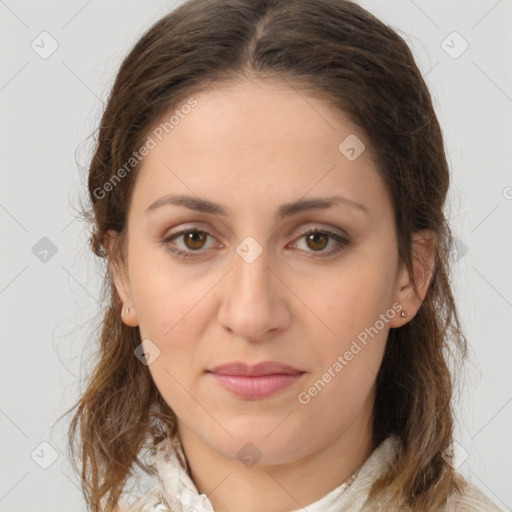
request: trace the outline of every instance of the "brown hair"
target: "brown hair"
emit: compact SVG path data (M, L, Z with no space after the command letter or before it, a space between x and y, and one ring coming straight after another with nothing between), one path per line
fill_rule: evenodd
M451 404L453 389L448 356L458 363L464 359L467 350L449 280L449 270L452 235L443 211L449 185L449 172L442 135L428 89L405 41L393 30L358 5L346 0L189 0L154 24L140 39L122 63L103 114L87 180L91 205L83 214L93 227L90 243L94 254L110 262L105 269L104 298L108 303L102 318L98 359L72 419L69 437L72 458L76 457L75 437L79 444L83 491L90 511L115 511L135 464L149 473L140 453L166 436L176 439L176 417L158 391L147 368L133 354L141 341L139 329L126 326L120 319L121 304L113 283L110 265L122 265L125 255L127 214L139 164L105 193L106 185L141 146L150 128L188 96L216 83L254 78L284 81L323 99L345 113L360 127L375 156L378 169L393 199L400 262L412 271L412 234L427 228L436 233L435 267L429 287L418 313L406 324L390 331L377 380L373 433L378 443L395 433L403 443L394 466L372 489L370 498L380 499L384 490L391 494L394 510L405 505L419 511L435 510L453 489L461 490L457 474L442 456L452 442L454 422ZM109 229L119 234L109 256L105 248Z

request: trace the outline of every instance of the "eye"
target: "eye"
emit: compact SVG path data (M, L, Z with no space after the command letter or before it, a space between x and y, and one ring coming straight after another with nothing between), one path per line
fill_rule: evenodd
M310 229L301 234L298 240L304 239L306 246L305 252L320 253L319 257L314 254L314 258L321 258L331 256L349 247L350 241L345 237L328 230L314 229ZM199 257L202 249L205 248L208 237L213 237L208 231L193 229L187 229L166 237L161 242L166 244L169 251L184 259ZM327 251L323 250L329 245L329 240L334 243L334 249ZM179 239L182 238L182 248L174 241Z
M180 257L187 258L192 258L197 256L193 253L199 251L204 247L206 238L212 236L207 232L202 230L192 229L184 230L169 236L163 239L162 243L169 244L175 240L183 237L183 242L186 250L168 246L168 248L171 252L176 254Z
M322 258L331 256L349 247L350 241L345 237L328 230L314 229L310 229L303 233L298 240L304 239L307 252L320 253L319 257L314 254L313 258ZM329 244L329 240L334 243L334 249L328 251L324 251L325 247ZM307 249L312 249L312 251L308 251Z

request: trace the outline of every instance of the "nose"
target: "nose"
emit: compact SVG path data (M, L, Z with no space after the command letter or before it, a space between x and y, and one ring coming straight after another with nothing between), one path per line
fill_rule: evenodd
M269 265L267 253L264 249L253 261L236 254L234 256L232 269L229 273L219 291L221 295L221 303L218 318L220 325L231 332L246 340L257 341L268 338L269 333L275 333L286 328L290 321L290 313L287 301L287 294L291 294L288 288L283 284L283 280Z

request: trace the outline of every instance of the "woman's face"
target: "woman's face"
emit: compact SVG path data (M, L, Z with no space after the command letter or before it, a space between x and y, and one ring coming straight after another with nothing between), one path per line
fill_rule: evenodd
M181 435L223 456L233 458L249 442L257 448L262 463L275 464L296 461L339 439L370 435L375 381L383 355L389 328L403 325L399 303L408 310L398 266L397 242L391 201L372 161L364 136L357 126L319 100L278 83L246 82L236 85L212 88L193 96L192 107L177 107L162 119L165 123L175 113L172 124L152 130L134 191L128 217L127 280L116 275L116 285L122 299L135 307L122 318L128 325L139 326L152 377L161 394L178 417ZM272 392L268 376L254 396L226 389L210 370L219 365L236 361L252 364L270 360L284 363L301 372L298 377L277 377L273 380L288 385ZM307 208L309 201L343 198L329 207ZM164 201L167 196L188 196L189 207ZM200 200L216 205L212 207L194 208ZM304 235L309 230L317 231L317 235Z

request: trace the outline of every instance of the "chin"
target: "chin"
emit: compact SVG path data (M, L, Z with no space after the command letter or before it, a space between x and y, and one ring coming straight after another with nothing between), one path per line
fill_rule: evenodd
M298 448L292 445L300 445L300 439L291 445L284 440L291 441L288 436L283 437L284 431L279 433L275 432L268 434L277 427L275 421L270 428L263 429L252 427L248 427L241 430L234 430L227 428L233 437L226 435L219 439L210 439L209 443L212 448L223 456L240 462L249 468L256 464L260 466L283 464L293 462L297 457L293 458L293 454L297 452Z

